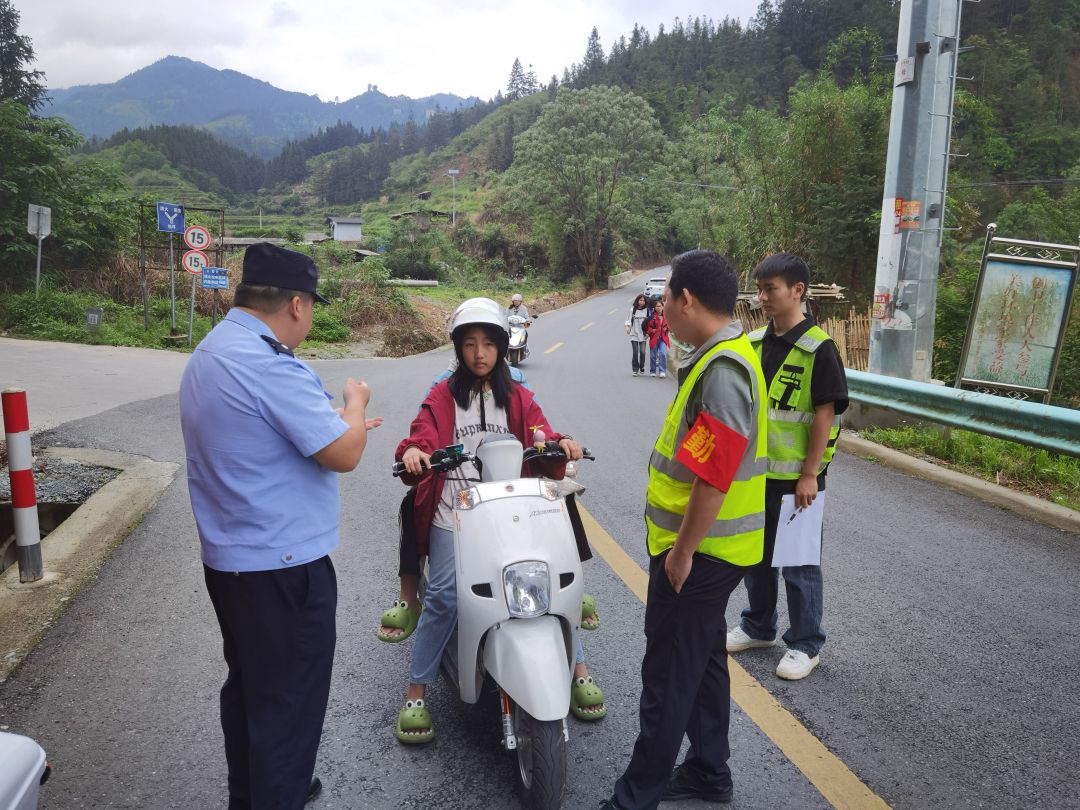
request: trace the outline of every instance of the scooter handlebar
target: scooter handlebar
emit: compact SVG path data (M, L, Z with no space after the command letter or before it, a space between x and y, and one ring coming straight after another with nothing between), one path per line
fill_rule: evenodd
M472 459L474 455L461 451L457 445L437 450L430 455L430 466L426 472L447 472L455 469L465 462ZM403 462L395 462L392 467L392 473L393 477L399 477L407 471Z
M448 472L458 468L464 463L473 459L473 454L461 451L459 446L453 446L437 450L430 456L430 465L425 474L432 472ZM569 460L566 454L558 443L553 441L547 441L542 449L532 446L525 448L522 457L522 463L537 460L559 462ZM393 477L399 477L407 471L403 462L397 462L392 465L392 473ZM596 460L588 448L582 447L583 459Z
M544 444L543 450L538 449L534 446L526 448L523 454L523 462L531 461L539 459L554 461L563 461L570 460L557 441L549 441ZM582 446L582 455L584 459L595 460L594 456L588 448Z

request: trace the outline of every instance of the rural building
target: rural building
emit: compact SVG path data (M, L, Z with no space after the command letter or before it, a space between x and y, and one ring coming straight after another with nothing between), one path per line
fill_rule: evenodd
M359 217L343 217L331 216L327 218L330 229L330 237L335 241L361 241L362 237L362 232L361 227L364 221Z

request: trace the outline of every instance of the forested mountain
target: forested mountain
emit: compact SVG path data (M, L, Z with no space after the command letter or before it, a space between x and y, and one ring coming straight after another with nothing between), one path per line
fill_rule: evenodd
M224 143L209 132L190 126L170 126L162 125L132 130L125 129L100 142L92 142L88 151L106 150L137 141L158 149L172 166L178 169L187 180L204 189L217 192L223 189L238 192L256 192L264 183L265 161L234 146Z
M85 136L107 137L120 130L164 124L198 126L217 134L223 141L265 158L274 156L288 139L299 139L342 120L366 131L405 123L410 117L421 122L436 109L449 110L472 106L478 99L464 99L447 93L414 100L405 96L389 97L371 86L363 93L341 103L321 101L318 97L286 91L233 70L219 70L186 58L169 56L116 82L49 90L50 100L40 113L63 117Z
M286 141L280 152L268 161L224 142L206 130L190 126L160 125L117 132L105 140L93 137L82 147L84 152L112 154L129 174L170 167L191 184L227 199L265 189L285 190L312 177L311 158L340 151L336 158L323 162L315 172L313 187L329 204L352 202L378 195L393 163L404 156L434 152L481 119L502 102L494 101L448 111L436 108L419 127L411 117L401 126L394 124L363 132L350 122L339 121L302 139ZM119 153L115 149L126 144L130 147ZM162 180L153 176L151 186Z

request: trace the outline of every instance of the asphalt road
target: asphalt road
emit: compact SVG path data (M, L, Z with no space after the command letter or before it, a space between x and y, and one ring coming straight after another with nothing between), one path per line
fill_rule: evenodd
M1072 692L1080 639L1076 588L1080 567L1076 537L842 453L829 476L825 561L827 643L820 666L807 681L786 684L772 674L781 649L740 653L739 662L869 787L893 807L1080 807L1080 710ZM225 772L215 696L225 673L217 628L203 585L194 525L182 473L30 657L0 688L0 725L37 738L58 768L43 792L42 807L224 808ZM498 748L498 719L491 706L462 706L442 683L429 693L439 738L419 751L398 745L391 732L405 685L410 644L386 645L373 638L377 617L396 595L396 506L404 490L388 473L391 456L430 381L450 360L446 351L399 360L313 362L330 392L339 392L346 375L366 378L375 392L371 412L387 419L372 437L359 471L342 477L342 544L334 556L340 587L337 660L318 771L327 787L316 808L514 808L513 764ZM673 381L632 377L623 320L639 284L540 317L529 332L532 355L523 366L554 427L584 440L598 457L581 471L585 507L640 566L646 563L642 514L648 452L674 390ZM87 375L107 366L119 382L112 394L76 410L77 418L36 437L38 444L97 447L183 463L175 392L179 363L144 364L133 377L124 351L110 350L110 363L87 359L86 348L1 341L0 385L21 373L30 392L52 386L77 403ZM589 808L606 796L629 757L635 733L644 606L599 556L586 565L587 588L597 596L604 626L584 639L591 667L607 697L609 717L594 726L570 720L568 808ZM739 710L733 708L731 742L737 808L829 806L792 761ZM735 620L746 596L741 587L733 597L728 620ZM24 356L32 350L36 366L28 375Z

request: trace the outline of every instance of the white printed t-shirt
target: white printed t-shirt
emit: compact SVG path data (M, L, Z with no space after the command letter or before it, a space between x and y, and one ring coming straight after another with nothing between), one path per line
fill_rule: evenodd
M485 423L486 431L481 428L480 405L480 396L475 394L470 397L468 409L462 409L455 399L455 442L462 445L467 453L473 453L485 437L509 433L506 410L498 407L491 393L485 391L484 396ZM453 529L453 504L457 494L471 484L465 480L470 468L464 466L459 469L446 474L440 500L433 519L433 525L446 529Z

